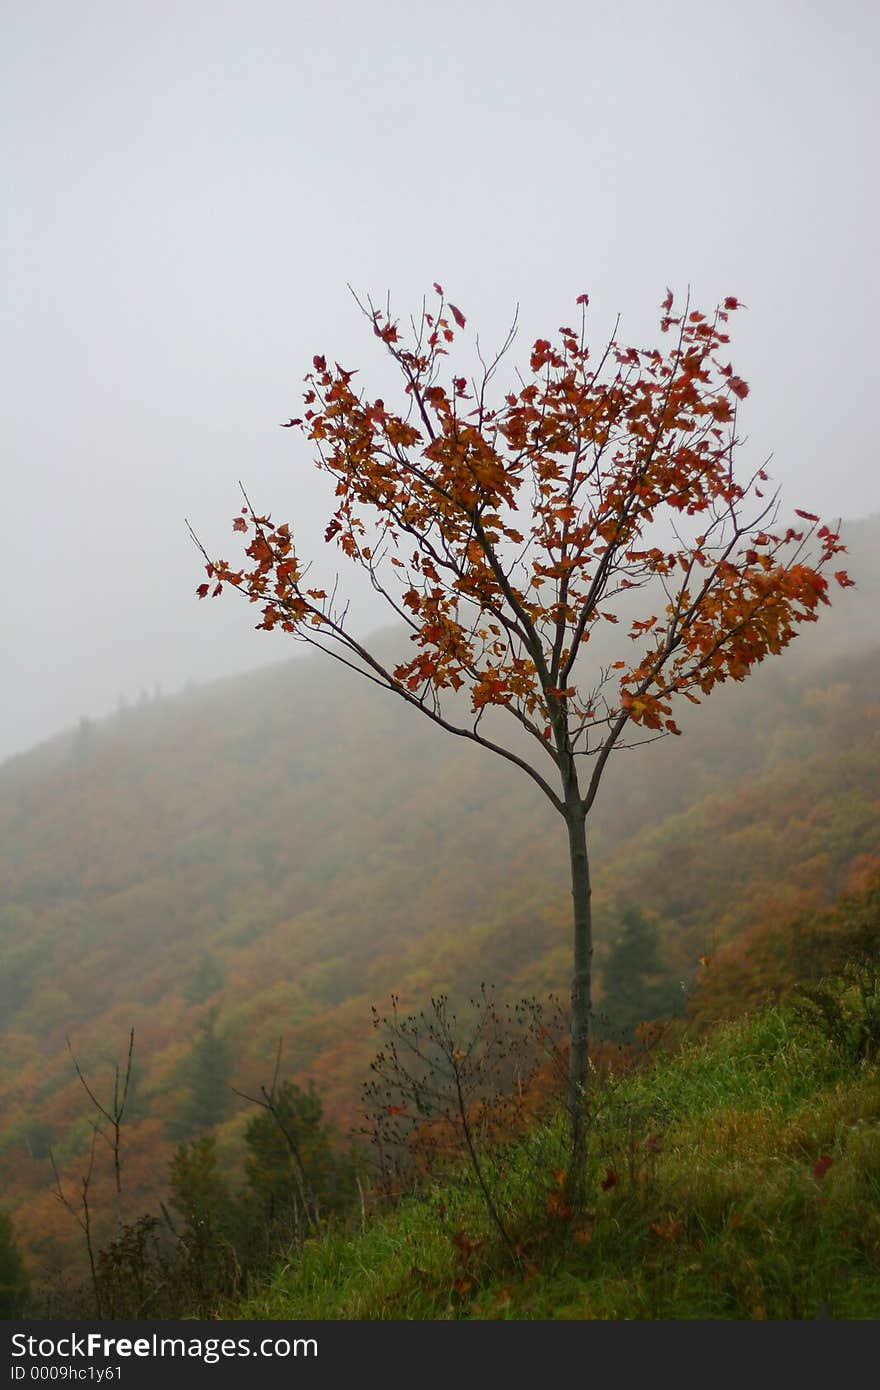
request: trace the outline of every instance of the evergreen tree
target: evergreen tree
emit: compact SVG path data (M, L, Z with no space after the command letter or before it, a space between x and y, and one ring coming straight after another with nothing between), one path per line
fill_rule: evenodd
M621 914L619 930L614 938L602 971L603 1002L595 1021L597 1036L617 1042L632 1042L638 1023L673 1015L678 1012L682 1001L681 988L663 958L658 925L638 907L628 906Z
M184 998L191 1003L199 1004L204 1002L224 984L225 973L221 964L211 953L206 951L202 955L194 967L184 988Z
M355 1186L355 1163L352 1155L335 1153L323 1118L322 1103L312 1083L306 1092L290 1081L284 1083L272 1099L272 1109L265 1109L251 1119L245 1132L245 1140L250 1151L246 1163L247 1192L251 1206L268 1223L286 1228L291 1234L302 1234L316 1219L345 1209L352 1197Z
M240 1266L240 1253L245 1242L243 1212L220 1171L214 1135L205 1135L187 1145L180 1145L173 1156L170 1169L170 1205L183 1217L184 1227L181 1236L200 1290L220 1288Z
M218 1011L215 1006L208 1014L200 1026L199 1033L182 1068L182 1075L189 1092L187 1099L168 1127L169 1133L174 1137L183 1138L214 1127L228 1115L232 1101L230 1082L233 1063L232 1039L218 1031L217 1022Z
M213 1135L205 1135L198 1139L179 1146L172 1157L170 1172L170 1203L184 1219L187 1232L193 1235L207 1231L215 1234L228 1227L232 1198L228 1185L219 1170L215 1139Z
M15 1240L11 1219L5 1212L0 1211L0 1319L9 1320L21 1314L29 1296L29 1282L23 1260Z

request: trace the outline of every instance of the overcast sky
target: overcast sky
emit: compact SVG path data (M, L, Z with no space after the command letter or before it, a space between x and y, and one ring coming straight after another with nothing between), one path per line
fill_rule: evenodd
M501 337L518 300L523 324L520 348L572 318L575 296L588 290L597 342L623 313L622 340L648 340L667 285L707 306L732 293L749 305L734 321L733 362L752 385L744 426L794 507L855 518L880 510L880 478L875 437L878 230L876 169L878 4L808 0L526 3L299 3L295 0L5 0L2 51L5 319L2 404L2 758L160 683L165 691L294 654L282 635L253 632L254 613L233 596L199 604L193 591L204 575L183 523L189 517L212 553L237 554L230 527L242 478L257 505L313 536L326 519L324 495L298 432L276 427L297 409L301 380L315 351L369 371L377 346L345 289L385 295L407 314L437 278L488 343ZM367 628L382 616L364 603Z

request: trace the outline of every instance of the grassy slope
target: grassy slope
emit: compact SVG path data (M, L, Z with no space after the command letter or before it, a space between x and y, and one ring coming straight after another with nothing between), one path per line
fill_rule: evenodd
M557 1126L534 1133L530 1149L512 1158L503 1191L525 1251L519 1268L503 1258L475 1193L458 1185L430 1188L353 1233L329 1233L284 1264L256 1297L223 1313L236 1318L427 1319L462 1318L734 1319L875 1318L880 1312L880 1078L876 1064L855 1064L788 1010L776 1007L729 1025L645 1072L609 1081L594 1104L589 1207L573 1228L546 1215L546 1202L565 1149ZM457 1235L483 1246L463 1258ZM611 1169L618 1181L602 1189Z

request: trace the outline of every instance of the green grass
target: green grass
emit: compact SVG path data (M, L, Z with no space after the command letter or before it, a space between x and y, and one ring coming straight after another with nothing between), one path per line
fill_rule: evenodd
M473 1187L463 1177L429 1187L385 1212L367 1212L360 1229L328 1231L291 1256L249 1301L221 1311L228 1317L255 1319L545 1319L751 1319L874 1318L880 1316L880 1073L876 1062L857 1061L795 1011L774 1007L719 1029L706 1043L690 1044L643 1072L610 1078L594 1095L585 1210L568 1220L547 1209L566 1153L561 1121L534 1130L528 1142L502 1156L494 1193L522 1255L515 1262L504 1250ZM831 1158L821 1175L814 1167L821 1158Z

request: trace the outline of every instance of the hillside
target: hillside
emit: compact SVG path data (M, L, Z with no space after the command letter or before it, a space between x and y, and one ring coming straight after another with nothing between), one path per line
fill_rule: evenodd
M791 1007L774 1007L721 1028L707 1041L691 1043L644 1072L611 1078L595 1097L587 1205L573 1220L559 1204L556 1176L566 1151L559 1121L534 1128L526 1144L509 1152L494 1195L518 1242L514 1259L499 1246L472 1182L441 1177L356 1230L329 1233L282 1263L251 1298L220 1305L223 1317L249 1319L372 1319L751 1320L876 1319L880 1301L880 1083L877 1061L857 1060Z
M320 661L298 659L88 724L0 767L0 928L3 940L0 1177L20 1241L37 1269L50 1269L78 1235L52 1193L49 1145L67 1182L75 1185L89 1141L88 1107L64 1039L96 1087L106 1091L132 1026L136 1035L135 1089L126 1141L126 1201L131 1216L155 1204L175 1141L168 1120L185 1112L192 1051L212 1010L234 1053L233 1085L251 1093L270 1076L278 1037L284 1036L284 1074L316 1080L329 1113L342 1124L353 1121L372 1046L370 1006L397 990L406 1005L444 988L461 995L486 978L511 995L566 989L569 970L566 849L558 820L526 779L500 762L438 731L399 703ZM880 523L848 528L858 593L847 592L819 626L742 688L724 689L690 719L686 735L618 756L604 788L593 834L599 969L623 904L636 903L659 923L670 969L689 981L698 957L791 910L829 904L877 853L880 656L875 624ZM218 1132L233 1155L247 1109L237 1100Z

